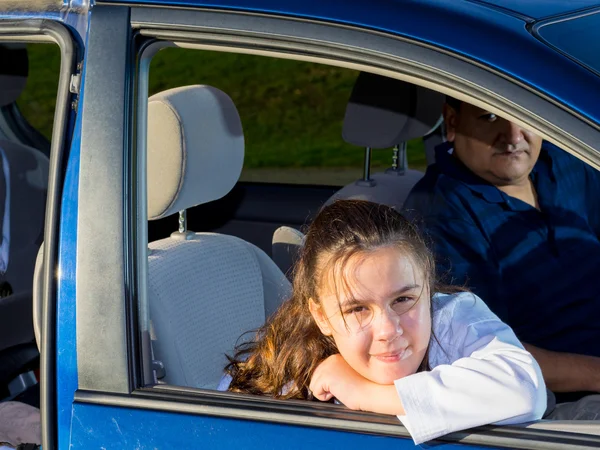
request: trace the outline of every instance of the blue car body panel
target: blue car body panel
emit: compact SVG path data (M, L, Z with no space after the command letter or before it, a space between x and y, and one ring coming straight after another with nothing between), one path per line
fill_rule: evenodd
M572 17L568 20L561 20L544 22L532 30L539 38L553 48L592 70L600 77L600 10L596 10L595 12Z
M533 20L537 20L551 16L563 15L575 11L586 10L600 6L600 2L596 0L530 0L526 1L520 0L496 0L492 1L480 0L480 3L484 3L492 7L498 7L514 13L525 16Z
M58 421L57 425L59 449L69 448L71 421L71 412L75 392L78 386L77 365L76 320L76 269L78 197L79 153L81 146L81 130L78 119L67 163L68 168L64 182L63 199L60 218L61 228L59 242L59 268L60 278L58 284L57 299L56 362L57 417Z
M102 443L111 443L105 448L151 450L158 448L189 449L193 448L212 449L318 449L367 448L371 450L415 449L413 440L379 436L289 425L255 422L248 420L236 420L206 416L192 416L181 414L103 406L75 404L73 408L73 420L70 445L72 449L89 449L102 447ZM439 444L434 448L442 450L466 449L465 445L455 444ZM474 450L483 449L488 447L468 446Z

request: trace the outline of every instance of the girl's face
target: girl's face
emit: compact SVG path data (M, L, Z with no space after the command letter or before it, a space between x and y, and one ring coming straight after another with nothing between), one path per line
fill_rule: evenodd
M401 378L416 372L424 358L431 335L430 299L427 281L419 267L399 250L393 247L385 247L369 253L356 254L349 258L342 272L334 268L329 276L325 275L318 293L321 306L310 300L311 312L323 334L332 336L341 355L351 367L364 377L379 384L388 385Z

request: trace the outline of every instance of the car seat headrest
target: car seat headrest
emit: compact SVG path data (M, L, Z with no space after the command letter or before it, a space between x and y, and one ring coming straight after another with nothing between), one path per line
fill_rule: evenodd
M0 61L6 62L6 64L0 64L0 107L9 105L16 101L25 88L28 74L28 59L27 50L25 44L7 44L0 44Z
M148 177L148 216L150 220L162 218L186 209L221 198L233 188L240 175L244 158L244 140L240 116L230 97L218 89L209 86L195 85L167 90L150 97L148 107L147 173Z
M356 81L345 114L342 136L345 141L351 144L363 147L378 148L389 148L406 141L424 136L435 129L441 122L444 95L422 87L402 81L369 73L361 72Z

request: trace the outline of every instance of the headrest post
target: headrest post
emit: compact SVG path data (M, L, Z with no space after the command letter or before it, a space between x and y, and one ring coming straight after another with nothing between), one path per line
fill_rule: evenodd
M178 222L179 224L178 231L172 233L171 238L182 240L190 240L194 237L195 233L187 230L187 211L182 209L179 213L179 217Z
M178 218L179 227L178 232L184 234L187 230L187 211L185 210L181 210L183 211L179 211L179 220Z
M365 151L364 163L363 180L365 181L369 181L370 175L371 155L371 148L366 146Z
M393 150L392 163L392 167L385 170L386 175L387 174L404 175L408 168L407 157L407 142L401 142L395 146Z
M399 163L398 170L404 173L408 167L407 158L407 142L405 141L401 142L398 146L399 150L399 157L398 159Z
M370 178L371 162L371 151L372 151L371 147L366 147L365 150L364 164L363 173L363 178L357 181L356 184L362 186L375 186L376 182Z
M399 149L399 145L395 145L393 149L392 163L392 167L391 167L394 171L398 169L398 161Z

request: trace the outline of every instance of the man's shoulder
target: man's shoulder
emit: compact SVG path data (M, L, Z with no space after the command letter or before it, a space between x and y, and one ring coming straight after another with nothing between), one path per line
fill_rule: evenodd
M410 211L422 217L455 214L456 212L466 210L463 206L469 202L467 198L471 195L469 189L462 183L458 180L446 175L442 172L437 164L433 164L428 167L423 178L417 182L410 192L404 205L405 211Z
M568 168L572 169L576 167L582 170L585 166L581 160L555 145L547 141L543 141L541 149L542 150L540 156L552 161L553 166L561 168Z
M544 141L542 145L542 150L540 154L540 161L545 161L547 166L551 171L558 189L563 190L568 189L571 193L572 189L587 190L588 173L593 169L581 160L551 143Z

